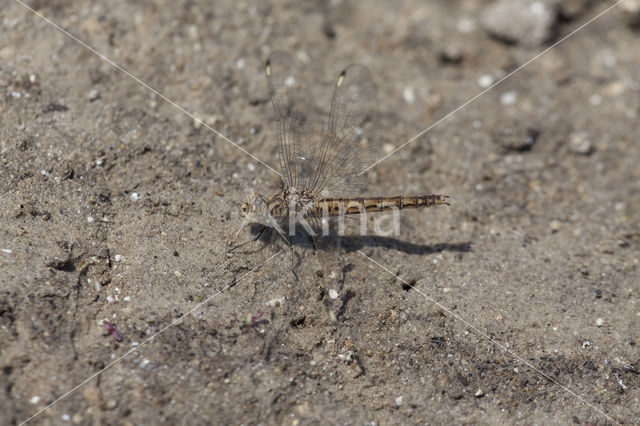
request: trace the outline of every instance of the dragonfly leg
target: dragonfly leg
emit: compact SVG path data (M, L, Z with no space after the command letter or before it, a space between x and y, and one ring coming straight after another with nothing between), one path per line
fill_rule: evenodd
M265 224L256 236L250 240L238 245L237 245L226 252L228 253L232 252L239 248L243 247L252 243L256 241L261 237L265 230L266 230L267 226Z

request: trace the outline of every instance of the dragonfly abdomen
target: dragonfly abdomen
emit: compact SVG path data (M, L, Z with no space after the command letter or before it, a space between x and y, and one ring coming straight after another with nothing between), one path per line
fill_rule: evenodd
M315 201L317 210L329 215L356 214L360 214L363 212L377 212L389 210L399 210L415 208L429 207L439 205L450 205L447 201L448 196L436 194L429 194L427 195L384 197L362 197L340 198L325 198Z

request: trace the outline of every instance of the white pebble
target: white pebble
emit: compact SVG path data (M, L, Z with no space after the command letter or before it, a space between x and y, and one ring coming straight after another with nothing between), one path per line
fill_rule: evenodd
M115 260L116 262L120 262L123 258L123 256L119 254L116 254L115 256Z
M244 69L245 65L245 60L243 59L238 59L236 62L236 68L240 69Z
M10 254L14 252L10 249L1 249L1 250L3 253Z
M139 197L138 193L135 192L130 195L130 199L132 202L136 202L139 198Z
M114 299L113 298L111 295L108 295L106 299L108 303L109 302L113 302Z
M18 99L21 97L21 93L16 91L13 91L11 94L12 97Z
M583 341L582 348L584 349L592 345L591 344L589 341L585 341L584 343Z
M477 80L478 85L483 88L487 88L491 86L492 85L494 81L494 77L491 75L487 74L482 76Z
M604 324L604 320L602 318L598 318L596 321L596 325L599 327L600 327Z
M464 18L459 19L457 23L457 30L462 33L469 33L475 31L477 27L476 22L470 18L466 17L462 17Z
M411 104L415 103L415 94L413 88L410 86L408 86L404 88L403 93L403 97L406 103Z
M596 94L595 94L591 96L590 95L589 101L591 104L591 105L595 106L600 105L602 101L602 97L600 95Z
M395 403L397 406L401 406L403 403L403 398L404 397L400 396L395 399Z
M36 404L41 400L41 397L39 396L34 396L30 399L30 403L35 405Z
M339 296L337 291L333 289L330 289L329 291L329 295L331 299L337 299L338 297Z
M503 105L514 105L517 101L517 93L514 91L507 91L502 94L500 100Z
M87 218L87 222L90 223L94 222L94 218L90 216L88 217Z
M140 368L144 368L151 362L147 359L142 359L144 360L140 362L139 366Z
M251 172L255 171L256 167L253 163L248 163L247 167L250 172Z
M70 419L70 415L65 413L61 417L63 421L69 421Z
M126 296L122 299L126 302L130 301L130 296Z
M135 347L139 345L139 342L135 341L133 341L132 343L131 341L131 346Z

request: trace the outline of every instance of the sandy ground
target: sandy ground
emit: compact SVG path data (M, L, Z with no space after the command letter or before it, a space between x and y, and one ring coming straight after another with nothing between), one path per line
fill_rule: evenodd
M269 195L278 188L278 175L12 0L1 0L0 19L0 424L18 424L54 401L31 424L390 424L498 423L578 424L637 423L640 415L640 36L619 8L609 12L378 165L367 193L379 195L442 193L452 196L452 207L403 212L399 237L346 236L320 240L318 250L301 242L294 279L286 246L275 238L228 255L225 250L251 236L236 214L249 185ZM279 165L273 120L262 63L274 48L303 59L318 76L313 89L327 94L340 69L353 61L370 67L378 87L385 153L398 146L608 7L612 2L566 1L534 29L514 20L482 21L492 5L485 1L317 2L205 2L201 1L97 2L31 0L29 5L269 165ZM123 340L107 332L102 321L111 322Z

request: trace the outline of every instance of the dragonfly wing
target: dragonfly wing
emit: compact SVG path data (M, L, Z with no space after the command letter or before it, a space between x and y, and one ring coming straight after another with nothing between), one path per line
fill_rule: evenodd
M310 182L317 173L313 159L313 150L322 143L323 125L320 118L322 115L316 106L305 84L310 79L305 74L300 63L284 52L277 51L271 54L266 64L266 73L268 86L277 122L277 134L279 145L279 153L281 170L285 184L289 187L300 191L308 188Z
M375 162L380 151L381 137L378 126L376 89L368 69L361 65L352 65L341 73L335 85L328 119L323 119L323 113L315 104L305 84L311 81L298 62L283 52L275 52L268 59L266 68L267 80L276 117L280 161L285 184L299 191L305 190L320 196L348 196L360 194L368 184L369 175L361 172Z
M363 171L377 160L382 141L379 123L376 88L368 68L362 65L352 65L342 71L336 82L332 99L325 138L321 154L318 158L318 191L331 196L351 196L360 194L367 186L369 179L369 173Z

